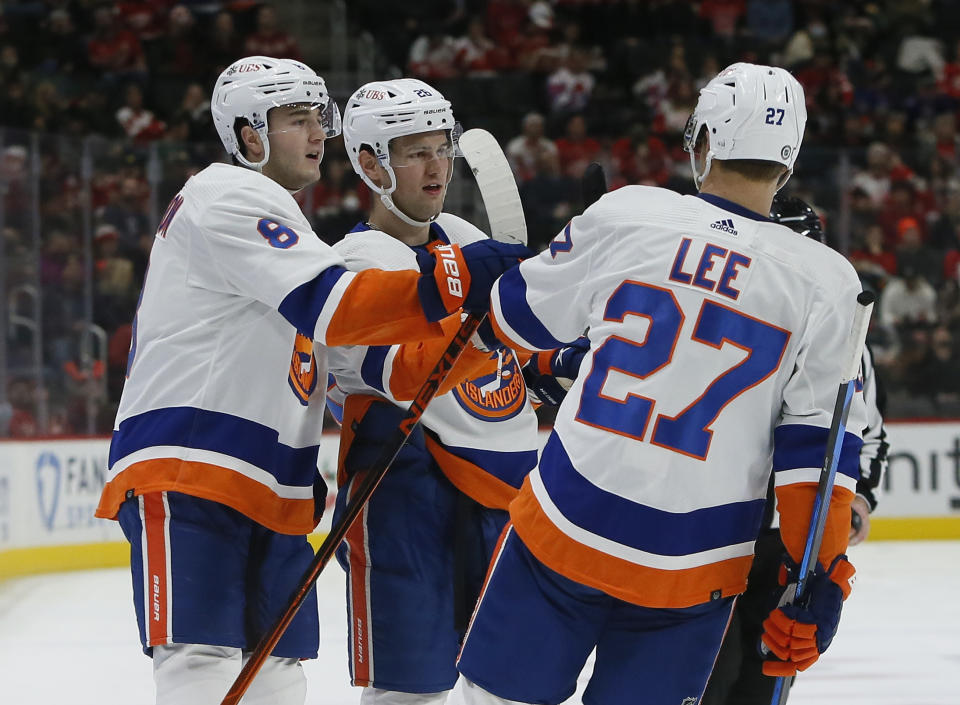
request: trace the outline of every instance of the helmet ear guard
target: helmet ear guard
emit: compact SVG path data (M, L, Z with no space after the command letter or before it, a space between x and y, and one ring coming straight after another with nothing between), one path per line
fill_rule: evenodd
M722 71L702 89L695 110L688 120L684 133L684 148L690 155L691 166L697 188L701 188L714 159L764 161L782 164L786 169L777 184L778 191L788 180L801 145L807 116L803 88L790 73L781 68L736 62ZM710 146L704 156L702 174L695 154L697 142L705 128Z

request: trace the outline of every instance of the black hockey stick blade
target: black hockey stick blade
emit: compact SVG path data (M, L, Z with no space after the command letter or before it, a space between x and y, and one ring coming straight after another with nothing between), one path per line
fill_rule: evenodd
M607 187L606 178L602 166L596 162L592 162L586 168L581 179L581 194L585 210L592 205L604 195L607 191Z

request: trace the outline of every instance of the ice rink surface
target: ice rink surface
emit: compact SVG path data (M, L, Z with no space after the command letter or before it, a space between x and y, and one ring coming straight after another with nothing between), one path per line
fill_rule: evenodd
M851 549L849 556L858 569L858 583L845 608L838 635L827 654L801 677L790 698L791 705L960 705L960 541L944 542L871 542ZM116 569L30 577L0 584L0 705L147 705L153 702L151 661L139 651L128 570ZM305 665L309 684L307 702L312 705L351 705L358 702L359 690L349 687L346 671L343 574L337 565L330 565L319 580L322 639L320 658ZM582 687L591 672L589 663L580 679ZM579 692L567 703L580 705Z

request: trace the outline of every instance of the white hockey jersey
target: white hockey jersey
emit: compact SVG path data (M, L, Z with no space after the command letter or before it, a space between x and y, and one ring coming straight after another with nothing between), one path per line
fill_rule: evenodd
M96 516L114 518L123 499L151 491L174 490L227 504L275 531L306 534L315 526L313 488L318 479L317 454L322 428L326 367L324 344L403 342L442 335L442 326L426 321L416 292L417 273L370 271L358 274L346 271L343 259L315 235L289 192L259 172L215 163L190 179L170 204L157 231L133 329L128 371L111 443L108 476Z
M465 367L474 371L468 378L433 398L420 420L427 432L427 448L447 477L460 490L483 505L505 510L517 493L525 476L537 464L537 417L528 398L518 356L511 349L496 353L482 353L471 347L466 350L451 377L462 377L456 371ZM358 393L377 395L406 407L439 358L446 344L434 345L352 346L329 350L329 368L335 380L331 400ZM415 250L395 238L361 224L333 247L352 271L375 267L385 270L417 270ZM459 217L444 213L430 226L434 243L464 245L487 238L479 229ZM459 326L459 315L444 321L451 337Z
M840 355L849 333L860 285L853 268L837 253L722 198L681 196L663 189L632 186L608 194L567 226L543 253L502 276L493 290L491 314L503 340L530 350L554 348L588 330L592 348L558 414L553 433L510 512L519 536L543 563L570 578L636 604L654 607L684 607L744 591L772 467L782 514L784 542L796 559L802 551L840 376ZM819 557L827 562L845 549L864 418L862 395L856 395L844 441L829 522Z

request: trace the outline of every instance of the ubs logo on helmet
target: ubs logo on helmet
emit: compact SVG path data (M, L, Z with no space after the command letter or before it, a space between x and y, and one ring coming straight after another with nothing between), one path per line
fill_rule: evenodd
M370 100L382 100L386 97L386 93L384 91L371 89L361 89L356 96L358 99L363 98Z
M462 383L453 390L453 396L457 401L471 416L488 421L498 421L511 418L520 412L526 399L526 386L515 357L509 350L504 350L498 376L497 371Z
M229 75L232 75L232 73L244 73L258 71L263 68L261 64L255 63L251 63L247 64L242 64L238 66L231 68Z

